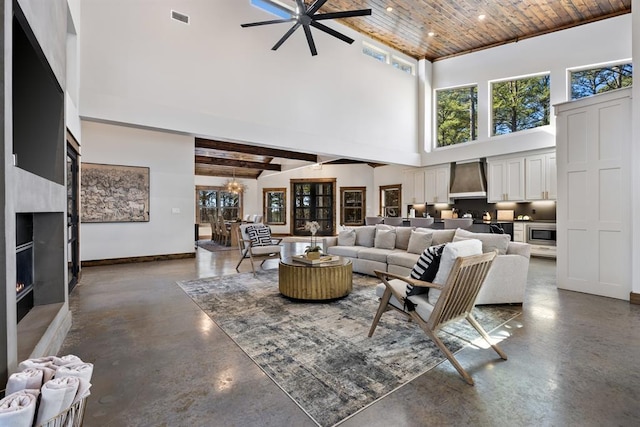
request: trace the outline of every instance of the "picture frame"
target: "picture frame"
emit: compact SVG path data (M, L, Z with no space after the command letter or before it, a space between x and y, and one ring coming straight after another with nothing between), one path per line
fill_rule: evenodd
M80 191L81 205L81 223L141 222L149 222L150 171L148 167L87 163L82 162L81 167L81 187Z

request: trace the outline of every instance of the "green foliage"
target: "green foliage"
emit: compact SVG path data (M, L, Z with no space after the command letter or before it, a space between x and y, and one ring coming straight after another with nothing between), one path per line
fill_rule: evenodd
M632 85L632 64L629 63L612 66L572 72L571 75L571 97L573 100L630 86Z
M501 135L546 125L550 123L550 79L549 75L533 77L494 83L492 87L493 119L493 135Z
M437 129L437 146L442 147L470 141L477 139L477 86L437 91L436 109Z

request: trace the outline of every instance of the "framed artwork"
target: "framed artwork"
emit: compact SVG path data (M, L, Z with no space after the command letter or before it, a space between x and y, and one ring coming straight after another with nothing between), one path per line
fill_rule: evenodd
M145 167L82 163L81 170L81 223L133 222L149 222L149 179L150 169Z
M263 192L264 220L265 224L280 225L286 225L286 188L264 188Z

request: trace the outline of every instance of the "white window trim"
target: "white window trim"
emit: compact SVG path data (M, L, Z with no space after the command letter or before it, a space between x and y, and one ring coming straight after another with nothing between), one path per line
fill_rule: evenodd
M437 92L440 91L450 90L466 88L475 86L478 93L479 93L479 83L475 82L476 83L463 84L433 89L432 100L432 127L433 131L431 148L433 151L450 149L464 145L476 143L480 141L480 137L479 133L476 140L471 140L461 144L456 144L448 146L439 147L437 144L437 134L438 130L437 125ZM477 106L479 109L479 98ZM479 114L477 111L478 117L479 121Z
M572 89L571 80L571 73L600 68L612 67L613 66L627 64L631 63L633 66L633 62L632 58L626 58L626 59L610 61L582 66L572 67L566 69L566 100L568 101L572 99L571 94Z
M384 63L389 64L390 58L391 56L389 52L372 44L365 41L363 41L363 49L362 53L366 56L371 56L364 53L364 48L366 48L381 54L385 56L386 60L384 61L377 61Z

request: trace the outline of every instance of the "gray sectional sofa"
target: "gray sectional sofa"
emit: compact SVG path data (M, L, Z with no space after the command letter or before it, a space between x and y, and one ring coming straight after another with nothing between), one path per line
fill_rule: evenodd
M453 230L437 230L428 228L396 227L381 224L373 226L361 226L341 231L338 236L324 238L325 251L329 254L341 256L352 260L354 272L374 276L374 269L408 276L420 255L426 247L463 239L475 238L483 242L483 253L498 249L498 255L495 259L476 301L477 304L523 303L530 256L530 247L527 243L512 242L509 235L482 233L475 233L460 229Z

